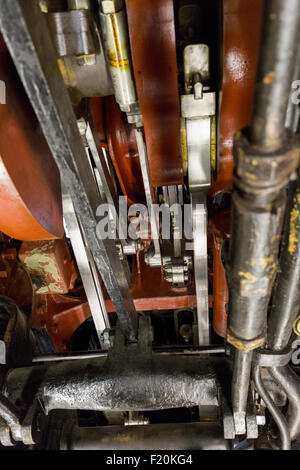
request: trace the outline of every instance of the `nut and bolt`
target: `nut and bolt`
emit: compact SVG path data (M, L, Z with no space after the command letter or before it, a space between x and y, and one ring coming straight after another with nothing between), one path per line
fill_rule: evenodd
M103 332L102 336L103 340L103 343L106 345L110 345L111 340L111 336L110 331L109 329L105 329Z
M199 73L195 73L194 78L193 76L194 84L194 96L195 100L198 100L203 98L203 85L201 81L201 77Z
M121 0L104 0L101 2L102 12L105 14L110 14L115 13L122 9L123 7L123 1Z
M77 124L79 132L81 136L85 136L87 128L87 124L84 118L81 118L77 120Z
M95 65L96 63L96 54L92 53L93 54L88 54L80 55L76 56L77 64L80 66L86 66Z
M294 322L293 327L293 329L296 335L300 336L300 315L299 318L298 316Z

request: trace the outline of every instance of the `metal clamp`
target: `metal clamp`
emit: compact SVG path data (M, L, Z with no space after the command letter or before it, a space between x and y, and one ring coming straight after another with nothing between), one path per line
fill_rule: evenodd
M259 350L255 351L253 359L254 363L262 367L282 367L288 364L291 358L293 350L289 349L290 350L280 351L280 352L264 350Z

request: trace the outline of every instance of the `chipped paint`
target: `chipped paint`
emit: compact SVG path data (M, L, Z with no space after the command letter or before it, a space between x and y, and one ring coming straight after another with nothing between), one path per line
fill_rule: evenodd
M68 246L65 239L56 240L29 242L23 242L19 251L19 258L25 267L29 274L39 279L39 286L37 293L43 294L48 293L67 293L73 284L76 276L75 266L71 258Z
M254 275L249 272L239 272L239 276L241 276L245 278L251 282L253 282L253 283L257 281L257 279Z
M298 189L295 195L294 200L294 204L291 212L290 221L289 242L288 246L288 250L291 255L295 253L297 245L299 241L300 218L300 209L299 211L300 203L300 189Z
M40 275L41 269L51 281L47 286L40 287L37 291L37 293L43 293L54 292L58 293L61 292L61 277L55 259L46 254L43 254L39 252L33 253L37 249L33 249L30 253L24 260L24 263L29 272L32 274L36 273L36 274Z
M36 254L40 254L41 252L48 251L46 252L52 251L55 245L56 240L49 240L51 241L46 241L42 243L38 243L37 247L34 248L30 250L26 250L25 254L27 255L25 256L30 256Z

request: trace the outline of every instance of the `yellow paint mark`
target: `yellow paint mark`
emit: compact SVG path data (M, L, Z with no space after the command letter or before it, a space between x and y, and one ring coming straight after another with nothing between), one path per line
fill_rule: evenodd
M296 247L298 242L300 218L299 203L300 205L300 190L298 189L294 198L294 207L292 208L290 220L290 224L289 241L288 250L291 255L296 252Z
M258 259L258 263L262 265L261 266L265 269L268 269L272 268L274 264L274 260L273 256L269 256L271 257L267 257Z
M70 66L69 68L63 58L61 58L57 60L59 68L65 84L67 86L73 86L76 81L76 77L75 73Z
M182 163L184 175L187 175L188 165L188 154L187 149L186 130L185 119L182 118L181 121L180 133L181 139L181 147L182 159Z
M246 172L248 173L245 173L245 177L247 177L249 179L254 181L257 180L257 176L254 174L250 173Z
M257 280L257 278L255 276L248 272L239 272L239 275L242 276L251 282L256 282Z
M211 155L211 167L213 172L215 172L217 167L217 146L216 127L216 119L214 115L211 120L211 143L210 147Z
M127 50L127 42L121 44L120 39L118 32L118 28L115 14L110 14L110 20L114 43L114 50L108 51L107 55L108 57L109 64L113 67L125 70L129 69L130 65Z
M116 52L112 51L109 51L108 54L108 58L109 64L113 67L123 69L129 69L129 60L127 59L118 59Z

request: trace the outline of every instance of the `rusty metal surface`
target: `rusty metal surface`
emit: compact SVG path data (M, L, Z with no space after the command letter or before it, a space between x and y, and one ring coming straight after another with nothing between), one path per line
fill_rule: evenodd
M230 191L232 187L233 161L232 151L233 143L233 137L236 132L250 123L256 73L256 67L258 52L263 0L253 0L249 2L242 0L224 0L223 45L224 49L223 70L223 79L222 100L220 114L220 150L219 169L217 181L212 181L211 194L221 191Z
M180 119L175 36L173 0L126 0L127 13L135 82L144 124L151 182L153 187L168 185L182 184L183 180L180 139Z
M30 240L49 239L63 236L63 229L59 173L36 119L8 53L4 51L0 53L0 79L6 83L6 104L0 104L0 131L1 135L0 144L0 214L0 230L10 236L20 240Z
M216 333L220 336L225 338L227 330L227 315L226 308L228 303L229 297L228 288L226 280L225 270L222 262L221 255L221 251L222 239L214 235L213 258L213 270L214 274L213 279L213 328Z
M71 256L69 248L65 239L42 241L30 242L23 242L19 251L19 258L31 276L35 278L37 287L36 294L59 293L64 294L74 287L74 283L77 277L75 263Z

